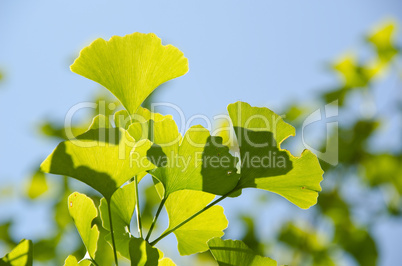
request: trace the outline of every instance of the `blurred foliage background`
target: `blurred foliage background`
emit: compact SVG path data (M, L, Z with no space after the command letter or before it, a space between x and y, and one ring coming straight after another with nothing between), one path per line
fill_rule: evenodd
M391 148L376 145L376 140L384 137L382 129L391 123L392 133L402 138L402 102L400 97L389 97L374 90L375 84L382 82L389 73L398 73L400 79L396 84L397 95L401 95L402 64L400 50L401 44L396 42L397 26L396 21L386 21L381 23L365 35L365 45L360 52L346 54L328 66L329 72L337 77L339 82L334 84L332 89L323 88L316 99L311 99L314 104L296 102L288 105L282 112L285 116L285 120L295 126L300 135L305 119L315 110L313 106L338 105L338 131L323 132L330 138L321 138L318 133L314 142L317 149L324 153L329 143L338 141L338 164L334 166L321 160L322 167L325 171L323 189L318 198L318 204L303 215L288 216L278 231L273 233L270 239L260 237L256 214L252 212L239 214L236 222L243 226L242 240L252 249L262 255L270 256L281 264L296 265L346 265L343 263L368 266L377 264L380 253L379 243L373 235L372 227L386 219L402 219L402 142ZM34 253L35 265L62 265L68 254L83 258L85 251L67 210L67 196L75 190L83 191L94 199L97 206L100 199L99 195L74 181L65 177L48 176L33 168L31 176L26 180L24 198L37 204L46 204L52 214L52 222L57 230L52 230L52 234L34 241ZM86 122L75 123L71 130L76 135L86 130L94 116L98 114L113 115L115 108L111 110L108 106L120 106L114 97L107 94L97 94L92 100L99 106L81 120ZM152 185L144 184L141 188L144 196L141 206L144 228L148 228L156 210L159 199ZM66 138L62 119L56 121L44 119L39 128L42 137L59 141ZM11 228L15 227L13 217L0 217L0 242L6 249L11 249L20 241L13 236ZM113 260L112 249L105 245L99 247L96 256L100 256L111 265ZM191 256L192 264L214 264L209 253ZM7 197L16 188L0 186L0 204L6 204ZM258 198L259 203L271 209L272 197L264 195ZM284 144L290 149L297 150L302 146L299 138ZM383 110L375 105L375 97L384 97L386 102ZM158 95L153 94L143 106L148 108L150 103L158 100ZM98 217L96 223L104 236ZM229 225L228 234L233 229Z

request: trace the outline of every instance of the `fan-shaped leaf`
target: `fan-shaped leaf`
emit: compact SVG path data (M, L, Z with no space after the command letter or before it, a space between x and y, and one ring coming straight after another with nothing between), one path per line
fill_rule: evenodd
M174 231L178 242L178 249L181 255L188 255L208 250L207 241L214 237L220 237L224 234L223 230L229 225L223 211L223 207L215 205L194 218ZM171 194L166 201L165 206L169 219L169 226L166 232L174 228L209 204L214 199L214 195L200 191L184 190L180 190Z
M33 254L32 241L24 239L22 239L18 245L10 252L0 259L0 265L9 266L32 266L33 264Z
M155 167L147 160L146 155L151 144L148 140L144 140L137 142L123 129L119 128L99 128L89 130L75 139L61 142L48 158L41 164L41 170L48 173L58 174L73 177L87 184L98 191L109 201L114 192L123 184L135 175Z
M111 209L114 233L117 249L121 255L127 258L130 258L129 251L130 233L130 223L135 209L136 203L136 198L135 183L132 182L118 189L113 195L111 199ZM102 225L106 230L110 231L109 216L108 207L106 199L102 197L101 202L99 209L100 211L100 216L102 221ZM106 237L109 243L112 243L111 236L109 233Z
M208 241L209 248L212 254L220 266L236 266L240 265L259 266L276 266L277 264L275 261L267 257L258 256L241 241L237 240L223 240L217 237Z
M154 144L148 152L148 156L149 160L159 167L149 172L155 177L164 185L166 197L175 191L186 189L204 191L220 195L227 193L235 187L238 181L238 176L236 172L237 159L229 153L228 147L222 145L222 138L210 136L209 131L201 126L196 126L192 127L188 130L183 138L178 131L176 123L170 117L163 120L153 122L153 130L152 139ZM137 138L141 138L148 135L148 123L133 123L128 130L131 134L137 134Z
M90 198L83 194L75 192L69 196L68 201L68 206L70 215L73 219L76 227L87 250L87 251L91 258L94 258L97 247L97 242L99 238L99 231L97 225L92 226L93 219L97 217L98 213L94 203Z
M240 102L228 105L228 109L240 148L241 166L241 176L238 187L242 188L253 187L270 191L279 194L301 208L308 208L316 203L318 194L321 189L320 184L323 172L315 155L306 149L300 157L294 157L288 151L280 149L280 144L288 137L294 135L295 131L293 127L283 121L282 118L269 109L253 107L246 103Z
M161 84L167 81L183 75L188 72L188 61L180 50L171 45L162 46L161 39L152 33L146 34L136 32L122 37L114 36L108 41L99 38L81 51L80 55L71 66L72 71L101 84L114 94L119 99L130 115L135 113L143 101L150 95L153 90Z

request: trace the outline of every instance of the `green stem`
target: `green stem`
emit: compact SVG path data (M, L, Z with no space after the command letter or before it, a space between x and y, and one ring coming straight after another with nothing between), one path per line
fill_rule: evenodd
M110 230L111 234L112 242L113 249L115 262L116 266L118 266L118 262L117 255L116 246L115 242L114 233L112 221L111 206L110 201L107 201L108 205L109 218Z
M162 239L182 226L193 219L194 218L210 208L229 196L230 195L236 191L240 189L241 188L235 187L234 189L220 197L216 200L212 202L202 209L185 220L176 226L172 229L164 233L156 239L149 244L152 246L153 246L159 242Z
M160 203L160 204L157 211L152 223L145 240L148 241L150 237L155 225L161 211L167 199L167 197L164 197Z
M89 261L94 265L97 266L99 266L95 260L91 258Z
M138 184L137 180L137 176L134 176L134 178L133 182L135 182L136 201L136 208L138 232L140 237L143 238L142 225L140 209L139 198Z

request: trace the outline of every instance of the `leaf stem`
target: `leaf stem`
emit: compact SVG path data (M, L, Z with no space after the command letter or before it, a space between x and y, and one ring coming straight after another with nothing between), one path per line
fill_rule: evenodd
M167 199L167 197L164 197L160 203L160 204L154 218L152 223L145 240L148 241L150 237L155 225L161 211Z
M179 228L199 215L210 208L226 198L230 195L241 188L237 187L235 187L235 188L217 199L209 204L205 207L185 220L176 226L172 229L164 233L156 239L149 244L152 246L153 246L159 242L162 239Z
M111 234L112 242L113 249L115 262L116 266L118 266L118 262L117 255L116 246L115 242L114 233L112 221L111 206L109 199L107 202L108 204L109 220Z
M99 266L95 260L91 258L92 259L89 259L90 262L96 266Z
M137 179L137 175L135 175L134 178L135 185L136 199L136 212L137 220L138 232L140 237L143 238L142 225L140 209L139 198L138 184Z

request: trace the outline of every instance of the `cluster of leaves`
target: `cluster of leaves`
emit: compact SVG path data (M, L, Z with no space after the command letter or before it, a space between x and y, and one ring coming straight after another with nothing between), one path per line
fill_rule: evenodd
M275 255L277 260L294 265L339 265L339 253L349 254L360 265L376 265L378 253L376 239L372 237L370 228L386 216L401 217L401 199L402 187L401 183L402 147L398 145L391 154L386 150L374 152L367 143L380 136L378 129L386 122L388 114L379 113L372 117L359 117L346 125L340 124L339 137L339 164L337 168L320 161L327 174L324 184L325 189L320 194L318 205L306 212L314 220L289 217L288 223L284 223L276 238L269 241L262 239L254 215L245 213L240 219L246 229L241 241L254 251L251 252L241 242L225 240L224 245L244 251L243 255L251 253L261 255L267 254L267 250L284 244L285 249ZM334 72L341 77L342 82L337 88L324 93L319 97L324 104L338 99L342 110L350 114L356 110L350 108L350 98L357 95L364 100L375 89L380 77L386 77L387 73L395 70L400 59L399 49L395 43L396 22L390 22L380 25L366 39L368 44L373 47L374 54L369 61L357 60L358 56L349 54L333 64ZM35 169L27 189L27 196L32 199L45 199L53 201L53 212L57 229L56 234L33 243L36 261L51 262L51 265L61 265L67 255L63 241L68 236L75 235L66 202L72 191L71 180L65 177L60 177L58 186L48 186L47 176L42 172ZM96 225L100 233L95 258L105 265L111 265L113 261L113 252L105 237L110 241L110 230L103 227L100 214L92 220L92 226ZM141 193L146 196L141 209L141 220L143 228L151 228L154 213L158 207L160 200L155 188L162 185L146 187ZM50 121L43 124L41 130L44 135L56 139L67 140L66 131L71 130L75 136L83 134L89 126L88 120L69 129ZM285 111L287 120L299 129L303 120L311 111L311 107L298 104L293 104ZM98 107L89 117L101 114L107 117L113 114L118 102L107 95L102 95L94 100ZM18 244L10 235L11 220L6 220L0 227L0 238L3 244L12 247ZM352 178L364 188L364 194L353 198L346 190ZM77 258L83 258L86 252L85 246L81 244L73 248L73 257L69 257L68 262L75 264ZM380 193L385 200L383 205L377 203L368 210L366 201L362 202L362 198L369 201L371 196ZM101 199L98 194L84 187L80 187L94 202L95 206L99 206ZM368 223L363 223L355 217L354 213L362 210L371 213ZM237 139L229 139L221 132L225 144L234 149L238 148ZM401 116L401 104L394 99L389 105L396 107L392 115ZM9 254L8 258L19 257L11 254L23 254L32 249L28 244L26 248ZM0 264L5 261L12 265L21 265L25 263L12 263L6 256ZM319 230L324 224L326 232ZM223 249L212 247L210 251ZM237 261L242 265L248 261ZM102 206L107 214L106 204ZM30 265L28 256L25 261ZM328 221L333 229L328 228ZM45 194L48 187L51 191ZM214 243L216 247L222 243ZM267 198L263 199L265 206ZM215 252L214 256L221 256ZM202 259L209 258L202 255ZM222 126L227 127L229 122ZM89 263L83 261L79 264Z
M240 151L240 158L233 156L222 142L222 138L210 135L209 131L201 126L191 127L182 137L171 115L164 116L150 111L140 106L156 87L169 80L185 74L188 70L188 61L178 49L170 45L163 46L160 39L153 34L134 33L123 37L113 37L108 41L98 39L84 49L71 67L72 71L97 82L105 87L116 96L124 108L114 114L113 118L103 115L96 116L87 130L73 139L68 139L60 143L50 156L41 164L40 171L75 178L90 186L103 196L98 207L90 197L76 191L68 196L68 210L85 246L86 254L79 262L75 256L68 256L64 265L92 264L106 266L103 256L98 256L101 243L108 242L112 248L116 266L120 257L129 259L132 265L172 265L172 260L163 257L163 253L154 247L157 242L172 232L177 236L179 254L187 255L210 250L219 264L224 265L276 265L275 261L256 254L240 241L222 240L223 232L228 224L222 207L215 205L225 198L239 196L244 188L257 188L277 193L301 208L308 208L316 203L323 172L315 155L306 150L300 157L294 157L286 150L281 149L280 145L286 138L295 134L295 129L269 109L252 107L246 103L238 102L227 106ZM143 233L140 210L138 184L148 173L152 178L160 199L160 204L146 236ZM249 157L260 159L274 151L282 157L282 167L269 167L245 163ZM168 213L169 225L165 232L151 242L150 237L163 206ZM131 234L130 223L136 209L138 235ZM178 158L190 163L185 165L175 162ZM102 239L100 227L108 233ZM39 171L35 179L44 179ZM100 217L101 225L95 222ZM60 137L67 137L61 133Z
M381 78L385 78L386 74L399 71L397 62L401 60L400 50L396 44L396 21L387 21L377 26L365 39L366 43L373 51L371 58L357 60L358 55L348 54L332 65L334 73L341 77L341 83L337 88L323 93L319 98L323 106L337 100L340 114L339 121L347 120L347 123L339 123L339 131L330 133L330 139L321 144L323 153L328 143L338 140L339 150L339 164L332 166L324 161L320 162L327 175L316 206L312 208L314 219L291 221L284 224L277 237L278 241L285 244L286 256L291 257L290 261L292 265L338 265L341 253L353 259L358 265L377 265L379 250L370 229L385 218L401 217L402 211L401 184L402 168L402 145L395 146L393 152L386 149L374 149L370 143L375 139L382 138L379 130L390 118L389 110L393 110L392 116L402 118L401 104L396 98L388 99L387 110L379 110L373 115L356 110L355 103L359 99L363 102L370 101ZM300 130L302 126L302 122L311 112L310 108L296 103L288 108L286 117ZM355 213L365 213L366 219L358 219ZM351 188L359 195L351 196ZM254 243L261 244L259 239L253 239ZM379 202L377 198L383 198L384 202ZM325 227L325 232L318 229Z

